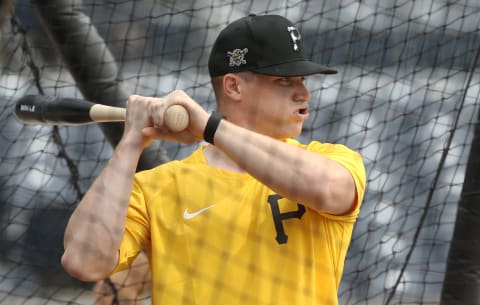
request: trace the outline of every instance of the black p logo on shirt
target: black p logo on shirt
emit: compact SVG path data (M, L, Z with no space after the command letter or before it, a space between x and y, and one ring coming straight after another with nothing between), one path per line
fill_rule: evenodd
M282 221L288 219L292 218L296 218L300 219L305 212L305 206L301 204L297 203L298 207L298 211L293 211L282 213L280 211L279 205L278 201L283 197L277 194L268 196L268 202L270 205L275 226L276 232L276 241L280 244L287 243L288 237L285 232Z

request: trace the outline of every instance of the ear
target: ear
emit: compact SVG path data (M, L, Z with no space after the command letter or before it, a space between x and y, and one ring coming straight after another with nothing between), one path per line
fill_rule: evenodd
M243 79L237 75L235 74L229 73L223 76L223 86L225 94L227 97L233 100L240 100L241 98L241 91L243 84Z

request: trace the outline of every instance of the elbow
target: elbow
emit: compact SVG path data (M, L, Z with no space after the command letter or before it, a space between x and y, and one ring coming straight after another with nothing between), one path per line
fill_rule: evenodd
M318 212L326 212L328 213L332 211L332 202L330 199L329 195L322 189L318 190L313 190L310 194L310 198L305 202L307 206L311 207L314 210Z
M305 202L306 205L316 211L335 215L339 215L345 213L345 208L340 205L338 201L334 199L334 196L325 192L320 192L316 192L311 193L309 200Z
M356 198L356 194L355 187L353 183L343 184L338 183L328 184L329 183L320 186L313 192L312 201L312 205L315 210L324 212L335 215L343 215L347 214L351 212L355 206ZM337 186L342 185L342 188Z
M108 268L105 264L101 264L97 262L89 262L85 260L83 256L89 256L85 254L73 254L65 251L61 259L61 264L65 271L71 276L81 281L88 282L93 282L105 279L110 275L113 268Z

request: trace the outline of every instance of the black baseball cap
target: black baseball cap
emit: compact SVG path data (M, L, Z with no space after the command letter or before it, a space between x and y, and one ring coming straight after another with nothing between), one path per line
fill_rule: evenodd
M244 71L250 71L266 75L281 76L305 76L315 74L335 74L337 71L310 61L305 58L300 33L288 19L278 15L249 15L233 22L220 32L213 46L208 63L209 72L211 77Z

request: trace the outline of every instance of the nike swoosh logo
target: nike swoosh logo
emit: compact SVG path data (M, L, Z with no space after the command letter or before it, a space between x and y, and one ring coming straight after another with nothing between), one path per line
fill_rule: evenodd
M188 209L185 209L183 216L185 220L188 220L193 218L201 214L211 208L215 206L215 204L208 206L199 210L195 212L191 213L188 212Z

